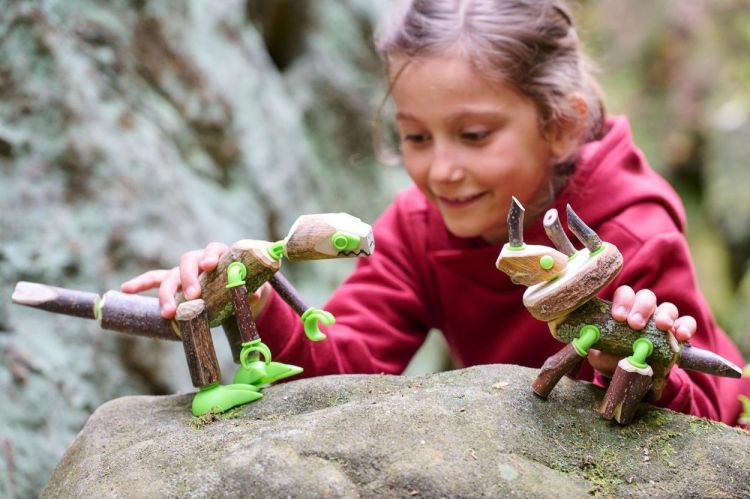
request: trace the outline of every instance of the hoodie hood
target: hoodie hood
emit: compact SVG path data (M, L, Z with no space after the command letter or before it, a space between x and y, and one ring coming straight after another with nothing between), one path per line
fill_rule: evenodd
M657 204L663 208L681 233L685 231L686 219L683 207L679 197L670 184L650 167L643 154L634 144L628 120L624 116L608 117L605 127L605 135L599 140L582 145L576 170L568 184L558 196L555 206L561 213L565 213L565 207L568 202L587 224L596 227L631 207L641 204Z

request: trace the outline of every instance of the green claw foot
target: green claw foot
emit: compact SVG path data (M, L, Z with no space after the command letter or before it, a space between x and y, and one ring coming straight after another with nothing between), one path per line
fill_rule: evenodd
M224 412L232 408L260 399L263 396L254 385L241 384L221 385L217 383L203 387L199 391L194 397L192 405L192 414L197 417L210 412L219 413Z
M276 362L267 363L260 361L250 362L247 367L241 366L236 373L233 382L236 384L242 383L252 385L259 387L271 384L282 379L288 378L303 372L302 368L297 366Z
M303 323L306 336L312 341L320 341L326 338L326 335L321 332L318 325L319 322L325 325L332 325L335 321L334 315L324 310L313 307L311 307L302 314L301 319Z

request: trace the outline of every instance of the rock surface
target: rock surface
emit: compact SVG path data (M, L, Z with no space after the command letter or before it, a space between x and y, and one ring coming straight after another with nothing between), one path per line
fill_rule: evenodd
M190 417L190 395L155 397L125 397L106 403L93 414L56 469L42 497L468 497L585 497L591 494L622 497L743 497L750 495L750 434L742 430L644 405L632 425L624 427L602 420L594 410L603 390L564 378L546 402L533 395L529 387L537 370L507 365L490 365L419 377L375 376L333 376L296 381L268 388L263 399L214 419Z

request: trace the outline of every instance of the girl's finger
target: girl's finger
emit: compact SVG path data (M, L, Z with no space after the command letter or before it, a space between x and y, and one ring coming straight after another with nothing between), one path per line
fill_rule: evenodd
M600 351L595 349L590 349L587 358L590 365L605 376L611 378L616 370L619 359L620 358L612 354Z
M656 309L656 297L654 293L647 289L642 289L636 293L632 308L627 318L627 322L630 327L637 330L643 329L648 321L654 313Z
M624 321L627 319L635 299L635 293L631 287L625 285L618 287L614 294L611 314L614 319L618 321Z
M199 298L201 289L198 280L198 276L200 272L199 265L199 261L203 253L203 250L194 250L181 255L179 269L180 281L185 299L190 300Z
M674 321L678 318L679 314L677 307L673 304L666 301L658 306L654 314L654 320L657 328L663 331L668 331L674 326Z
M691 339L697 330L697 321L691 316L681 316L675 320L673 327L673 332L678 341L682 342Z
M174 317L177 307L175 299L175 295L180 286L180 279L179 268L175 267L169 271L167 275L162 281L159 290L159 299L162 317L169 319Z
M213 242L208 244L204 250L199 263L200 270L205 271L210 271L216 268L220 257L228 250L228 246L225 244L217 242Z
M147 271L146 272L121 284L121 291L128 293L137 293L159 287L162 281L169 272L169 270L163 269Z

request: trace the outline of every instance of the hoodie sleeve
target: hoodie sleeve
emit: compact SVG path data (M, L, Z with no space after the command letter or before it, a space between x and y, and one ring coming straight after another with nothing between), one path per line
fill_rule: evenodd
M401 373L423 341L429 328L427 307L419 274L425 260L421 255L423 251L411 243L425 239L409 232L424 230L424 225L408 218L414 215L396 202L374 224L375 251L372 256L358 259L356 269L335 292L323 308L335 315L336 323L320 329L328 336L324 341L312 342L306 338L299 316L274 292L257 320L259 333L274 355L274 359L299 365L304 368L304 376L347 373Z
M615 221L602 228L601 235L606 238L610 232L613 236L608 239L618 245L624 257L624 269L603 294L609 299L619 285L630 285L634 290L649 289L656 294L658 303L670 302L676 305L680 315L692 315L697 320L697 330L691 342L695 346L709 350L722 356L740 366L744 365L740 353L724 332L716 325L706 302L698 289L686 239L675 229L663 231L645 240L637 236L627 227ZM749 381L721 377L685 370L675 366L669 373L662 397L656 405L688 414L735 424L741 408L738 398L739 393L750 393Z

